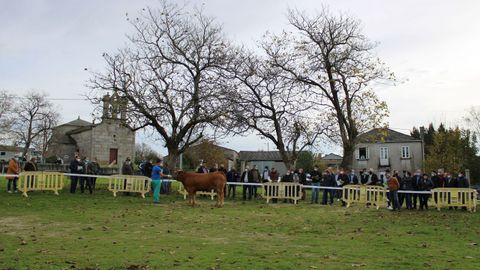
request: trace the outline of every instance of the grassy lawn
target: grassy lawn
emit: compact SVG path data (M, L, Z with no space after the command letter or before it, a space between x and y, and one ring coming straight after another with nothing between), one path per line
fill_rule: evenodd
M312 205L306 202L295 205L279 203L266 205L263 200L245 202L228 200L222 209L213 208L214 202L205 198L199 200L200 206L196 208L188 207L180 195L162 195L160 205L151 204L151 196L144 199L137 196L121 196L114 198L110 192L99 190L94 195L80 194L70 195L66 189L57 197L51 192L31 192L29 198L24 198L19 194L7 194L4 180L0 178L0 269L395 269L480 269L480 214L449 210L420 212L414 211L391 212L385 209L378 210L355 206L348 209L343 208L337 203L333 206Z

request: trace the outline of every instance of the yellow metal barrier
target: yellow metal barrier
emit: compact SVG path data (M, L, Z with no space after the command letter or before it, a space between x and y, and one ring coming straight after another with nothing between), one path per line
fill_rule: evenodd
M476 212L476 208L477 198L478 195L476 190L467 188L437 188L432 190L433 198L436 198L436 202L435 204L438 211L442 208L451 207L465 207L472 212Z
M59 172L21 172L19 178L18 189L23 192L23 196L28 197L27 192L32 191L47 191L49 190L54 191L54 195L59 195L58 191L63 189L63 182L64 174Z
M214 201L214 197L217 196L217 193L212 190L209 192L201 191L197 191L196 193L197 195L201 195L210 196L212 201L213 199ZM180 182L179 181L179 185L178 192L182 195L183 195L185 201L189 193L184 189L184 188L183 184Z
M264 188L264 192L263 196L268 204L271 199L290 199L294 201L295 205L302 197L301 185L298 183L283 183L263 183Z
M145 194L150 191L150 185L151 179L147 177L143 176L123 175L111 175L109 181L108 190L113 192L113 195L115 198L118 192L125 192L140 193L143 199L145 198Z
M343 200L347 205L348 208L352 203L367 204L375 205L378 210L380 206L384 206L386 201L386 189L381 186L357 185L347 185L343 187Z

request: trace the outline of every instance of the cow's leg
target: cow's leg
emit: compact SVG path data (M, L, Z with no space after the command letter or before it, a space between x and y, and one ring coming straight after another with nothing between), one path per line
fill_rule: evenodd
M193 204L193 193L189 192L188 195L188 200L189 198L188 202L188 205L192 206Z
M195 203L196 199L196 192L192 194L193 199L192 206L193 208L195 206L196 202Z
M219 207L223 207L224 203L224 195L225 195L224 191L225 185L222 185L219 190Z

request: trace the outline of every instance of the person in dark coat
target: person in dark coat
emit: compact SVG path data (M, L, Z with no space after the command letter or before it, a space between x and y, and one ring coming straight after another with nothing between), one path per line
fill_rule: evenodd
M26 171L37 171L36 162L36 160L33 156L30 160L25 163L24 168L23 170Z
M453 178L451 174L449 172L445 172L445 187L448 188L457 188L458 186L458 184L457 179Z
M411 173L407 171L403 171L404 175L403 176L400 180L400 190L403 191L409 191L413 190ZM402 206L404 201L405 201L406 209L413 209L412 202L412 194L410 193L399 193L399 201L400 207Z
M354 170L352 169L348 175L348 184L352 185L356 185L359 184L359 181L357 176L356 175Z
M215 163L213 167L211 168L210 168L209 172L217 172L219 170L218 163Z
M282 182L293 182L293 175L291 171L292 170L287 170L286 174L282 176L281 181Z
M256 183L256 184L260 183L261 179L261 176L259 170L258 170L256 165L253 165L253 167L250 172L251 172L252 179L252 183ZM257 194L258 186L254 185L252 187L251 185L252 195L255 200L257 198Z
M420 191L429 191L433 188L433 184L432 182L430 178L429 180L428 174L423 174L423 176L419 183L418 187ZM419 209L421 210L426 209L424 210L428 210L428 200L430 195L428 194L420 194L420 204Z
M98 175L100 172L100 166L96 157L92 160L94 161L90 161L87 166L87 173L93 175ZM96 182L97 177L92 177L91 180L92 189L95 190Z
M27 172L30 171L37 171L36 162L36 160L33 156L30 160L25 163L23 170ZM35 181L35 177L31 177L29 181L29 179L27 179L27 186L30 187L34 187Z
M336 186L334 174L330 172L330 170L326 169L322 176L321 186L328 187L334 187ZM334 193L332 189L324 189L323 192L322 204L326 206L327 202L328 200L331 206L333 203L333 195Z
M337 187L342 187L348 185L349 183L348 177L343 170L342 168L339 173L336 177L336 181ZM346 206L346 202L344 201L342 199L343 191L344 190L336 190L335 195L336 193L337 200L342 200L342 207L343 206Z
M463 172L460 172L458 175L457 181L458 183L458 187L461 188L470 188L470 184L468 179L464 176Z
M83 165L81 161L80 157L76 156L75 159L72 160L70 164L70 172L73 174L83 174L84 170ZM79 178L81 177L77 176L70 176L71 182L70 189L70 193L74 194L76 191L77 186Z
M315 166L313 171L311 172L310 173L312 181L312 185L316 187L319 187L322 176L319 170L318 171L318 166ZM311 203L313 204L314 203L318 204L319 192L320 189L318 188L313 188L312 191Z
M204 161L202 161L198 169L197 168L197 173L207 173L209 172L206 166L206 162Z
M366 185L377 185L379 180L378 175L374 173L373 168L370 168L367 176L367 180Z
M132 175L134 174L133 165L129 157L127 157L122 166L122 170L121 170L123 175ZM127 185L127 179L125 179L124 182L124 189L126 189ZM130 192L125 192L124 195L126 196L130 195Z
M420 191L420 183L422 179L422 177L421 170L418 169L412 179L412 186L414 191ZM420 197L420 194L413 194L413 209L417 209L417 201Z
M460 172L458 175L457 182L458 180L458 187L461 188L470 188L470 184L468 179L464 176L463 172ZM462 203L465 204L465 199L466 198L462 197ZM466 207L462 207L463 210L467 210L467 208Z
M228 171L226 175L227 181L228 182L238 182L239 175L238 174L236 170L232 167L230 171ZM232 197L232 199L235 199L236 193L236 184L230 184L229 183L228 188L227 198Z
M360 183L365 185L366 183L367 185L368 177L367 169L365 168L360 171Z
M249 171L249 166L246 166L244 172L242 173L240 181L243 183L252 183L253 181L253 177L251 171L250 169ZM246 200L247 198L247 193L248 195L248 200L251 200L252 196L252 192L253 190L250 185L243 185L243 200Z
M84 193L85 189L85 185L89 190L90 194L94 193L93 192L93 182L91 177L81 177L80 180L81 192ZM84 157L84 159L82 160L84 172L86 174L93 174L90 170L89 172L89 167L91 164L91 162L87 159L89 158Z

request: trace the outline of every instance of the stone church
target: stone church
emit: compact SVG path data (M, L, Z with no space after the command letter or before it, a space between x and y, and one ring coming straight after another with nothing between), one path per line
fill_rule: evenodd
M115 93L111 97L108 93L102 98L103 106L103 110L101 122L97 124L85 121L79 118L70 122L58 126L53 129L52 139L50 139L48 149L48 156L56 156L62 159L65 164L68 164L77 154L81 157L87 157L92 160L96 158L101 165L111 164L120 166L128 156L133 160L135 153L135 133L126 123L126 110L127 100Z

